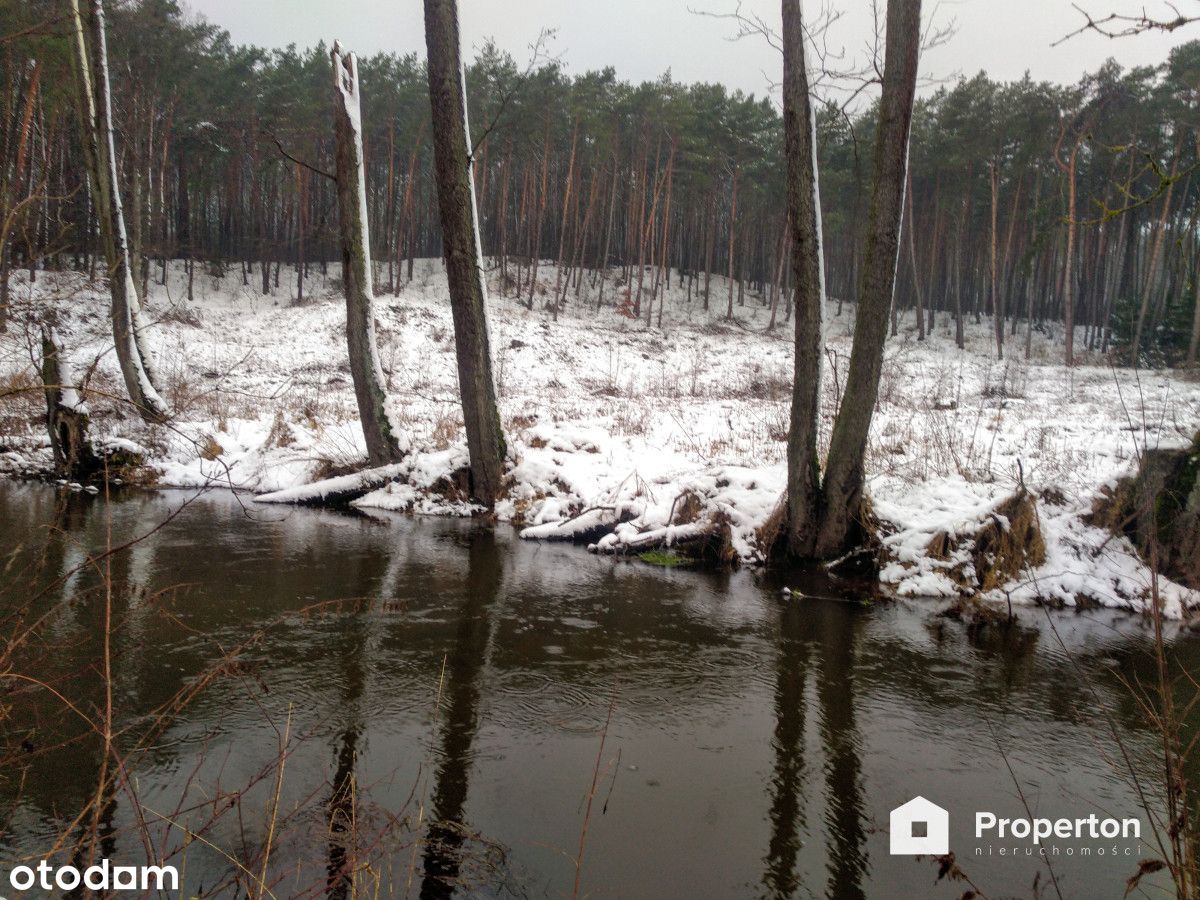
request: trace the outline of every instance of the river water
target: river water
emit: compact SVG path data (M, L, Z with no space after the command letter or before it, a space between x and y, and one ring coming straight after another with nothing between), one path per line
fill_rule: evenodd
M920 794L950 811L950 845L971 881L990 896L1053 896L1119 898L1140 860L1159 856L1129 765L1155 808L1161 793L1156 741L1127 684L1153 675L1149 628L1131 615L1022 610L1017 625L968 628L926 603L870 603L798 575L690 572L592 556L578 548L521 542L511 530L466 522L257 507L228 493L129 492L110 499L0 481L3 633L30 635L11 656L0 716L0 892L12 866L57 851L59 862L100 854L133 864L164 857L181 870L188 894L256 896L260 877L272 896L565 896L626 897L958 897L969 885L940 881L934 860L889 854L889 810ZM1024 818L1031 815L1139 817L1144 841L1060 840L1048 866L1021 841L974 837L975 812ZM102 745L85 724L102 719L105 616L108 609L116 777L99 778ZM1188 634L1173 637L1172 652L1193 670L1199 644ZM785 582L828 599L782 600ZM88 559L144 535L141 540L90 565Z

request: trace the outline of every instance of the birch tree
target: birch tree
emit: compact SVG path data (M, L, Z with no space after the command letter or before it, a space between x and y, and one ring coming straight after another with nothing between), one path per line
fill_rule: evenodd
M161 423L171 417L170 409L155 387L147 357L141 346L141 315L132 269L119 185L113 130L111 92L108 63L103 0L89 0L90 47L78 0L69 0L72 19L74 44L73 56L85 161L108 270L115 349L125 385L131 401L144 420Z
M395 461L402 456L403 448L399 432L390 421L386 407L386 384L378 356L375 326L373 283L371 265L366 183L362 137L360 91L356 56L335 43L331 51L334 91L335 157L344 289L347 307L347 348L356 399L370 463L376 467Z
M823 507L816 543L816 555L824 559L838 556L853 540L863 492L865 459L870 427L877 398L889 315L894 295L908 158L908 148L920 44L921 0L888 0L882 97L879 108L875 145L873 187L852 350L844 397L834 424L823 487Z
M483 263L472 171L473 161L467 119L464 69L461 59L459 20L456 0L424 0L424 10L437 191L456 344L459 384L470 462L473 497L491 508L501 491L506 445L497 406L490 348Z

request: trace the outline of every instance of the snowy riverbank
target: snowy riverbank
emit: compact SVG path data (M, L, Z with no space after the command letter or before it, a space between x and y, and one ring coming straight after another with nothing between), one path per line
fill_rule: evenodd
M629 519L608 542L670 527L686 534L679 510L686 500L688 519L727 518L734 552L748 561L757 557L756 530L767 519L783 489L791 358L790 321L768 334L769 309L750 293L726 322L726 281L713 279L711 311L672 280L660 329L605 308L569 306L556 323L538 302L533 310L493 295L492 333L501 413L510 439L511 486L497 513L528 527L527 536L547 536L564 520L599 506L610 519ZM1047 550L1045 563L994 596L1139 607L1150 579L1129 545L1082 521L1101 487L1132 471L1139 447L1185 443L1200 424L1200 384L1169 373L1113 371L1097 358L1070 371L1057 364L1060 345L1035 332L1032 359L996 360L990 323L969 323L966 351L954 347L951 321L940 313L932 338L918 344L911 314L888 346L869 459L870 491L892 560L880 573L884 587L901 595L950 595L962 590L948 572L956 561L935 559L923 549L938 532L967 534L1018 485L1018 463L1035 494ZM345 354L344 305L333 278L309 277L314 300L291 306L287 268L276 296L262 296L232 265L222 279L198 268L194 302L188 304L181 268L172 268L167 289L153 285L147 317L156 323L148 335L165 395L178 415L171 427L146 426L110 397L121 394L102 285L87 286L79 275L39 274L36 286L14 277L15 322L0 340L0 387L35 388L36 368L20 319L31 309L54 308L76 369L86 373L96 436L144 451L160 486L194 487L215 483L262 493L290 489L361 464L364 453ZM415 281L377 303L381 356L389 381L393 418L407 430L414 451L396 468L396 480L356 501L359 506L437 514L469 513L450 476L465 463L449 307L439 261L418 261ZM51 465L39 393L29 390L0 402L0 473L29 475ZM822 426L826 440L850 348L851 307L838 318L829 304ZM1163 589L1171 612L1200 602L1200 595L1170 584ZM1024 325L1009 355L1022 356ZM554 269L541 270L553 290Z

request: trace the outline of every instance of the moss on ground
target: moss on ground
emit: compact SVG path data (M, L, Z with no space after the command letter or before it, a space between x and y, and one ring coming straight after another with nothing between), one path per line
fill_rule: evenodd
M638 558L642 561L649 564L667 568L692 565L696 562L689 556L678 554L673 551L656 549L642 552L638 554Z

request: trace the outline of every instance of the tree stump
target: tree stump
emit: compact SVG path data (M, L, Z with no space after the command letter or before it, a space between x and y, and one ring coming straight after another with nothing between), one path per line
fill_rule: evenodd
M1171 449L1154 448L1144 452L1137 472L1133 477L1122 480L1098 505L1093 516L1097 523L1129 537L1146 561L1156 559L1160 573L1191 588L1200 589L1200 448L1200 432L1188 447Z
M75 383L60 340L52 327L43 327L41 336L42 350L42 376L47 405L47 425L57 473L61 477L81 482L93 479L102 467L88 436L89 414Z

